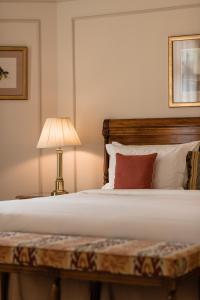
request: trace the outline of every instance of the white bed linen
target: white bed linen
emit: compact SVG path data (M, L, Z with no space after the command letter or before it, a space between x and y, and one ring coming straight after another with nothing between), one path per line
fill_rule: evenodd
M0 231L13 231L61 234L84 235L127 238L161 240L171 240L193 242L200 242L200 191L170 190L91 190L72 194L59 196L33 199L25 201L21 200L5 201L0 202Z
M124 155L143 155L148 154L157 153L157 155L154 166L154 170L152 180L152 184L153 188L158 189L182 189L186 183L187 177L186 162L186 158L188 151L197 150L198 152L199 145L199 141L196 141L188 143L181 144L161 145L123 145L117 142L112 142L112 144L107 144L106 149L109 155L109 167L108 171L109 175L109 183L107 184L110 188L114 187L115 176L116 156L116 152Z
M0 202L0 231L17 231L47 233L64 234L95 235L113 237L127 237L131 238L186 241L200 242L200 191L166 190L92 190L73 194L54 197L50 197L27 200L4 201ZM9 300L48 300L51 281L50 279L31 275L21 275L17 277L14 275L12 276ZM166 299L166 289L142 287L132 287L113 285L114 300L123 300L127 299L142 300L162 300ZM89 300L88 283L69 280L62 281L62 300L66 299L71 300ZM177 300L197 300L197 282L193 281L188 281L179 287ZM107 285L104 285L101 300L109 300Z

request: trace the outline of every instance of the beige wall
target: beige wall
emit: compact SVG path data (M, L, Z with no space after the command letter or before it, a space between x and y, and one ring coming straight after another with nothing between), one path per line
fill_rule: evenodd
M15 197L17 194L32 193L37 193L40 189L49 190L50 184L52 184L54 172L54 161L51 154L42 158L36 148L36 144L38 139L43 120L48 116L54 116L56 112L57 86L56 65L56 4L50 4L0 3L0 45L10 45L14 46L21 45L28 46L29 54L29 101L0 101L0 185L0 199L7 199Z
M58 115L69 115L74 121L83 144L74 155L73 149L65 150L64 160L64 176L66 187L69 191L98 187L102 185L103 169L103 141L101 133L103 119L108 118L199 116L200 108L168 108L167 95L167 39L169 35L175 35L200 33L200 0L183 0L116 0L77 0L68 2L52 3L0 3L0 45L27 45L29 49L29 101L0 101L0 134L1 138L0 157L0 198L10 198L20 193L36 192L41 188L45 191L51 191L55 173L55 156L53 151L45 151L40 160L39 152L35 149L41 126L46 117Z
M103 119L110 118L174 117L199 116L200 108L169 108L167 98L168 36L176 35L200 33L200 1L144 1L112 0L106 1L78 0L59 4L58 11L58 47L59 51L58 70L58 112L74 117L83 145L77 152L77 165L75 175L78 190L89 188L98 187L102 185L103 141L101 133ZM66 157L67 165L73 157L69 153ZM69 183L71 178L67 178Z

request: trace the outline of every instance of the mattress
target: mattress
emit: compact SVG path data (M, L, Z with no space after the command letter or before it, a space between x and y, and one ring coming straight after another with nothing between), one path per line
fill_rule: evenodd
M29 232L53 234L64 234L108 237L187 242L200 243L200 191L170 190L90 190L77 193L52 197L38 198L26 200L0 201L0 231L8 231ZM30 275L11 276L11 284L9 300L44 300L49 298L51 279ZM166 289L161 288L139 287L132 287L117 285L113 285L109 286L104 284L101 300L106 300L110 299L119 300L129 299L140 300L146 300L150 299L159 300L166 299ZM62 285L62 295L61 299L75 300L89 300L89 287L88 283L81 282L70 280L63 280ZM198 294L197 282L189 280L179 287L177 300L198 300Z
M81 235L123 238L172 241L189 242L200 243L200 191L172 190L89 190L82 192L52 197L36 198L27 200L22 200L4 201L0 202L0 231L9 231L28 232L58 234Z

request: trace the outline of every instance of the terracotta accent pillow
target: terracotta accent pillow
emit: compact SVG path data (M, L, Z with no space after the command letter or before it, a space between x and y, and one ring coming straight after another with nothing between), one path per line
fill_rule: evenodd
M150 189L152 184L152 179L154 163L157 155L157 153L150 154L146 155L124 155L117 153L116 156L115 180L114 184L114 188L117 189Z

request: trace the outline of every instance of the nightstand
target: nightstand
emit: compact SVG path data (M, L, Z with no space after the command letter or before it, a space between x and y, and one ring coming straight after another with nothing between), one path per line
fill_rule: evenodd
M15 198L20 200L29 199L33 198L46 197L50 196L50 194L40 193L32 193L34 194L19 195L18 194Z

